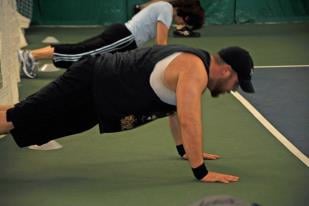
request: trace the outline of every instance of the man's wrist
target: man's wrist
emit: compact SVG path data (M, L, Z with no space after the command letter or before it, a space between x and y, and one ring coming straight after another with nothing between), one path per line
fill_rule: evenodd
M184 148L183 144L179 144L181 145L176 145L176 147L177 151L181 158L182 157L183 158L186 153Z

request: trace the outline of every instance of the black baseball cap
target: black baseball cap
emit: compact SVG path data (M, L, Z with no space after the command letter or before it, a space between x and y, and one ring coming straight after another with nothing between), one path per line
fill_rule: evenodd
M240 86L242 90L248 93L254 93L255 91L253 85L251 81L251 76L253 72L254 64L252 58L247 50L244 49L239 47L233 46L234 47L229 47L222 49L218 52L219 56L228 64L232 67L233 70L237 73Z

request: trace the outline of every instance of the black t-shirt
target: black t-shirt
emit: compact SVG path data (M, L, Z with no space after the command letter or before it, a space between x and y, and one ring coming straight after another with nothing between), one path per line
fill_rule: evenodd
M192 53L200 57L204 63L207 70L209 69L210 59L209 53L203 50L176 45L169 45L167 46L155 46L147 48L141 48L123 53L107 54L95 58L94 67L94 83L93 88L94 100L99 120L100 132L115 132L134 128L144 124L155 119L169 115L176 111L176 106L165 103L160 100L154 92L150 85L149 80L151 74L157 62L176 52L185 52Z

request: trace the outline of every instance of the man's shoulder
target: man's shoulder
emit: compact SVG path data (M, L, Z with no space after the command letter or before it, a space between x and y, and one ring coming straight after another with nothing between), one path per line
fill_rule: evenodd
M181 54L184 59L194 65L197 65L203 63L203 62L202 58L198 55L194 53L190 52L189 52L183 51L185 52L181 52L183 53Z
M195 61L201 63L199 62L203 62L206 68L208 68L210 63L210 54L206 50L198 48L190 47L182 45L168 45L170 46L166 46L175 51L177 51L191 54L192 55L191 58Z

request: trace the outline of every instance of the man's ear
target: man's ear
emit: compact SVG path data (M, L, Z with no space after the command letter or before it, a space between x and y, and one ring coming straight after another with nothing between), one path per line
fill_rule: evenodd
M231 75L232 69L230 65L228 64L224 64L223 66L222 64L222 68L221 72L223 73L221 73L223 77L227 77Z

